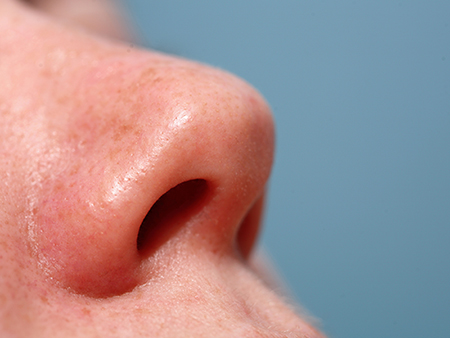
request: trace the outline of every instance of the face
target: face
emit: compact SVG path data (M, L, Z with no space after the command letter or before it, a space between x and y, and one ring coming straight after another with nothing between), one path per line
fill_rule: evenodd
M0 40L0 202L0 337L320 337L319 333L302 319L274 293L255 268L253 249L262 211L265 185L269 175L273 157L273 125L269 108L257 92L241 80L225 72L192 62L136 48L96 34L95 30L117 35L119 29L108 20L112 9L99 2L92 9L74 19L65 8L70 2L36 2L35 6L11 0L0 0L0 31L5 32ZM81 21L90 31L66 21Z

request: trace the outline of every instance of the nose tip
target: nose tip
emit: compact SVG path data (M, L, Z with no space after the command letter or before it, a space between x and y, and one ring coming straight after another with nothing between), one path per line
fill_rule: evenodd
M224 72L193 63L160 56L143 57L139 54L132 60L110 59L91 71L84 77L83 102L77 109L78 114L67 114L60 146L71 150L58 177L48 181L44 196L41 200L37 219L39 256L52 277L61 285L76 292L98 297L105 297L126 292L151 279L156 254L160 248L168 245L189 246L191 252L202 250L219 253L236 253L236 248L244 255L248 254L255 233L261 207L261 197L270 172L273 153L273 126L269 108L257 92L242 81Z
M258 94L250 87L235 77L219 71L197 66L198 70L194 73L185 70L181 71L184 81L179 81L175 91L170 93L165 110L169 112L162 137L166 143L158 156L165 163L160 162L161 182L166 181L164 191L181 183L186 187L190 186L191 191L197 191L199 187L203 189L201 213L194 228L204 225L204 229L197 229L210 242L214 240L224 244L224 231L220 237L213 230L212 223L219 222L218 226L229 230L229 235L235 234L237 226L229 226L243 221L244 216L262 193L271 168L273 148L273 125L268 107ZM199 221L202 217L210 222Z

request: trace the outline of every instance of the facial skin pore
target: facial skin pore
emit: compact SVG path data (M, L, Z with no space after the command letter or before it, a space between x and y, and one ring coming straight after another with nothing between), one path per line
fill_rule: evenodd
M150 51L144 51L69 24L28 5L11 0L0 0L0 31L5 32L0 40L0 204L0 337L323 337L267 286L251 266L252 252L260 221L265 187L273 160L273 124L269 108L259 94L243 81L223 71L193 62Z

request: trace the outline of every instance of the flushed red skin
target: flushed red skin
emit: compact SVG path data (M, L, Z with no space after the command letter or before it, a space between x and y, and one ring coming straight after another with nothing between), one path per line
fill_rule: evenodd
M0 259L0 336L11 337L211 337L319 337L318 333L302 320L271 291L250 268L249 262L262 208L262 201L273 158L273 124L269 108L257 92L241 80L221 70L95 37L69 26L54 23L48 18L8 0L0 4L0 29L10 33L0 40L0 77L5 88L0 92L1 111L0 136L0 200L2 204L0 235L3 250ZM144 236L140 225L149 223L149 229Z

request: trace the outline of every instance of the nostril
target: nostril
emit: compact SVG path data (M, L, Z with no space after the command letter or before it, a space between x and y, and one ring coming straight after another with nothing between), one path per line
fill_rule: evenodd
M237 250L244 259L247 259L250 255L257 239L261 221L264 205L264 194L255 201L253 205L247 213L240 225L236 237Z
M140 227L137 239L137 248L141 255L145 256L149 256L159 247L172 237L188 219L192 217L200 211L205 202L205 198L207 194L208 184L206 180L200 179L194 179L179 184L171 189L159 198L151 208L144 219Z

